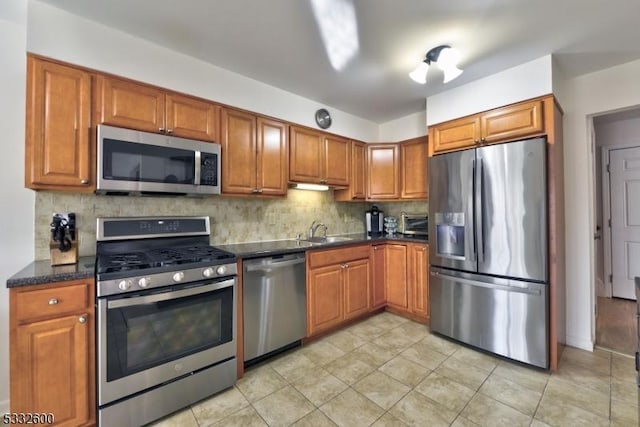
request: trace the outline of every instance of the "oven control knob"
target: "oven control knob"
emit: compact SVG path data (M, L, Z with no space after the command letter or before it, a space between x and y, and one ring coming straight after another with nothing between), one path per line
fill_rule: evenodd
M203 276L208 278L213 276L214 272L213 268L209 267L203 270Z
M177 272L173 275L173 279L175 282L179 282L183 280L184 278L184 273L182 272Z
M216 273L219 275L224 275L227 271L227 267L225 266L220 266L216 269Z
M121 280L118 284L118 288L123 291L124 291L128 290L131 286L131 284L132 284L130 280Z
M142 288L145 288L149 286L150 282L150 278L143 278L145 277L138 279L138 286Z

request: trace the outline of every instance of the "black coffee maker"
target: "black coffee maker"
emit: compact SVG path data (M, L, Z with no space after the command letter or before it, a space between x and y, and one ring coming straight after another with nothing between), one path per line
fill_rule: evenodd
M371 209L366 212L365 218L367 235L370 236L375 236L383 234L384 215L383 211L379 210L376 205L372 205Z

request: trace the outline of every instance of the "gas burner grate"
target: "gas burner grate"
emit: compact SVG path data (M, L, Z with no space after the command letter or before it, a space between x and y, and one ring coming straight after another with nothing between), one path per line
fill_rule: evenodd
M98 262L98 273L105 273L144 269L151 267L149 260L145 254L141 252L134 252L130 253L112 254L99 257Z

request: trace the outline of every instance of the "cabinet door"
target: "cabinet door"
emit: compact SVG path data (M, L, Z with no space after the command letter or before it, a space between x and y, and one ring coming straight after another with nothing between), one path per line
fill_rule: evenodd
M464 148L473 147L481 139L480 123L480 119L478 115L465 117L436 125L429 128L429 134L430 140L433 145L433 153L437 153L450 151Z
M258 118L257 123L257 186L259 193L267 195L286 195L288 178L287 174L288 170L288 156L287 125L282 122L262 118Z
M334 200L339 201L343 201L362 200L366 198L366 144L358 141L351 141L351 168L350 181L347 189L338 189L334 190Z
M117 126L151 132L164 132L165 128L165 99L164 91L154 87L106 76L98 76L97 81L96 113L97 122Z
M533 101L517 104L497 109L484 113L481 117L481 125L483 140L482 142L493 142L511 140L522 137L535 135L544 133L544 128L542 106L542 100Z
M308 335L310 336L339 324L344 319L343 310L343 287L342 280L343 268L339 264L311 269L308 274L307 293L308 319L307 323L308 327Z
M399 199L400 195L399 172L400 164L398 144L393 144L371 144L367 145L367 161L368 165L367 188L367 199L374 200Z
M372 254L371 256L373 265L372 268L371 294L371 310L385 306L387 302L386 296L385 275L385 245L373 245L371 250Z
M12 337L11 412L54 413L56 425L75 426L86 424L90 419L90 405L95 405L90 400L89 363L90 331L92 327L86 313L26 324L17 327Z
M426 199L428 195L427 176L427 136L404 142L400 145L402 172L401 198L406 199Z
M324 137L324 166L323 179L326 184L333 185L345 186L349 185L350 159L350 150L349 141L344 139L331 136Z
M257 157L256 134L256 117L246 112L226 108L221 111L221 141L222 149L221 153L222 183L222 192L227 193L245 194L252 193L257 193L256 176L256 161Z
M370 297L369 292L371 280L370 262L368 258L359 260L347 262L344 266L344 272L343 276L344 282L344 316L345 320L351 318L367 313L370 306Z
M323 137L321 133L310 130L292 126L290 129L290 150L289 179L294 182L319 183L325 179L322 177L324 166Z
M404 310L409 310L408 301L409 299L407 281L407 248L405 245L393 244L385 245L385 276L387 303L392 307Z
M175 136L215 142L219 141L219 115L220 107L213 103L177 94L167 94L165 98L166 124L166 132Z
M81 70L29 57L28 67L25 163L25 186L31 188L69 189L77 191L88 190L95 188L94 175L95 152L91 148L91 75Z
M408 274L409 288L411 292L410 297L410 303L411 310L415 315L426 318L430 317L429 316L428 287L428 253L426 245L422 244L408 244L409 257L408 266Z

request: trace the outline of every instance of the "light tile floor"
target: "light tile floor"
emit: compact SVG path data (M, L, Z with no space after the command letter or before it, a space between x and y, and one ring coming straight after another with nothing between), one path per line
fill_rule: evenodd
M488 355L431 334L427 327L385 312L251 369L234 387L159 421L155 426L335 426L490 426L638 426L638 389L635 382L634 359L599 349L592 353L568 347L564 350L558 371L552 374Z

